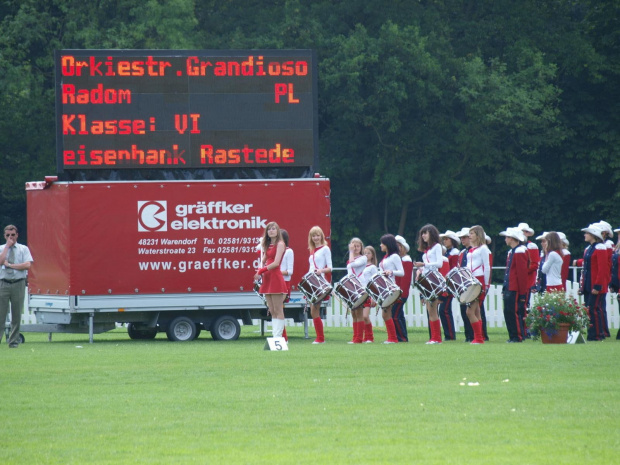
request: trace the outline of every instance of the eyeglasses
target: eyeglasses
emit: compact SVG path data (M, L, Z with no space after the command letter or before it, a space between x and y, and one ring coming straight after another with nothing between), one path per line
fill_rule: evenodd
M18 234L14 233L10 233L12 234L5 234L5 237L14 237Z

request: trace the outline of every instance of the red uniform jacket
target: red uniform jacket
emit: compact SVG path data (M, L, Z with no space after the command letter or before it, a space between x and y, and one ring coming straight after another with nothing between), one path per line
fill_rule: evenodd
M521 245L509 251L507 261L507 267L510 262L508 289L510 291L516 291L520 295L525 295L531 287L529 283L528 270L528 251L525 246ZM513 252L512 262L510 259Z

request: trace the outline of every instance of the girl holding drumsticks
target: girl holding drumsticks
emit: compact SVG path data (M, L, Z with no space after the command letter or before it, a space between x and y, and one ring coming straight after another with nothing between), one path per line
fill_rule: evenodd
M386 254L380 264L378 268L390 278L397 277L401 277L405 274L395 237L391 234L386 234L380 238L380 249ZM383 344L398 343L394 322L392 316L392 304L386 307L382 307L382 316L387 330L388 338Z
M326 273L331 273L332 269L332 261L331 252L327 244L325 236L322 230L319 226L315 226L310 229L308 237L308 245L310 253L309 262L309 271L322 275L324 278ZM323 324L320 315L320 311L321 301L311 304L311 314L316 334L316 338L313 344L322 344L325 342Z
M468 253L467 262L467 267L472 273L474 277L480 281L482 287L482 291L478 298L469 304L466 313L474 332L474 338L471 344L484 344L485 339L481 314L481 306L483 302L490 285L491 269L489 258L490 251L486 245L486 235L484 229L477 225L470 228L469 236L471 248Z
M261 241L262 251L262 267L255 273L254 280L257 281L262 274L262 283L260 287L259 292L264 295L270 313L272 317L272 331L273 337L282 337L285 326L283 302L288 292L288 290L280 268L280 264L286 248L281 231L277 223L269 222L266 227Z
M375 249L371 246L366 246L364 249L364 254L367 259L367 263L360 280L363 286L365 287L373 276L377 273L377 258ZM374 343L374 337L372 325L370 318L370 308L375 304L370 297L369 297L364 304L362 310L364 328L363 343Z
M349 242L349 258L347 262L347 269L348 275L353 275L359 280L361 285L365 288L366 282L364 282L363 274L367 264L367 256L362 254L364 248L363 243L359 238L355 237ZM351 308L351 313L353 321L353 339L348 343L353 344L363 343L362 341L364 330L363 305L361 305L356 308Z
M428 224L421 228L418 237L418 250L423 253L423 262L415 262L413 265L419 268L423 267L422 273L424 274L430 271L437 271L443 266L443 251L440 241L439 232L435 226ZM438 344L442 343L441 330L441 325L439 320L438 309L439 300L435 299L433 300L426 300L426 307L428 312L430 331L431 329L431 337L427 344Z

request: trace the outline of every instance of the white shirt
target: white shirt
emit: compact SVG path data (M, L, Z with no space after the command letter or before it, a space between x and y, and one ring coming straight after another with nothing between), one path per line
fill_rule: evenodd
M478 247L472 247L469 251L467 257L467 267L475 277L479 276L483 276L485 287L488 287L490 283L491 269L489 259L490 251L486 245L483 245Z
M360 279L360 277L363 273L366 267L367 262L367 258L365 255L361 255L352 262L347 263L347 271L349 275L353 275Z
M285 252L282 258L280 268L282 272L286 271L288 275L283 275L284 281L290 281L292 277L294 261L294 251L290 248L286 248Z
M30 251L28 247L19 243L15 243L13 247L14 259L14 264L21 264L27 262L34 262ZM23 279L27 277L27 270L18 270L10 268L6 268L3 263L0 267L0 279L8 279L12 280L19 279ZM0 246L0 253L5 249L6 244ZM9 259L10 249L7 253L6 261Z
M562 281L561 274L563 263L563 259L556 251L551 251L547 256L544 263L543 262L542 271L546 276L546 282L547 286L555 286L562 285Z
M394 254L384 257L379 266L382 271L392 271L392 276L396 276L401 277L405 275L404 270L400 256L396 253L392 253Z
M309 271L313 271L326 268L332 269L332 263L331 252L328 246L323 246L314 250L314 254L311 254L309 258ZM324 276L324 272L320 274Z
M432 270L437 271L442 267L443 263L443 253L442 249L441 244L438 243L423 253L424 268L423 272L425 273Z
M373 264L367 264L362 274L359 278L360 283L365 287L369 283L371 279L378 271L377 267Z

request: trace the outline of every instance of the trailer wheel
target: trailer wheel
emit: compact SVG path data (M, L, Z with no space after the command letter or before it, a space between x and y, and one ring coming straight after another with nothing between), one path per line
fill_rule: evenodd
M18 340L19 343L21 344L25 343L25 338L23 334L21 333L19 333Z
M214 340L237 340L240 334L240 327L239 323L237 319L229 315L225 315L220 317L215 321L211 327L210 331L212 336Z
M157 328L140 328L134 323L128 323L127 328L128 334L131 339L138 340L154 339L157 334Z
M174 319L170 324L166 332L167 336L170 341L180 342L185 341L190 341L194 339L196 334L196 325L190 318L183 316Z

